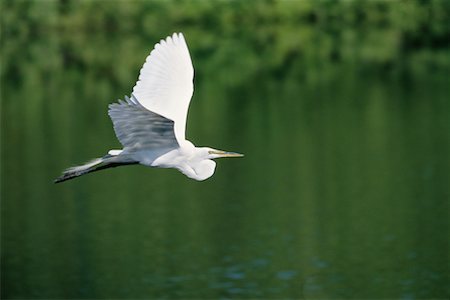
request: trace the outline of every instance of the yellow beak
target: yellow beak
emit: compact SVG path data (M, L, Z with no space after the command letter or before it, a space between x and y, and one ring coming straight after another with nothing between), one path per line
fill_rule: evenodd
M220 150L213 150L209 151L210 154L214 154L219 156L220 157L242 157L245 155L238 153L232 152L228 152Z

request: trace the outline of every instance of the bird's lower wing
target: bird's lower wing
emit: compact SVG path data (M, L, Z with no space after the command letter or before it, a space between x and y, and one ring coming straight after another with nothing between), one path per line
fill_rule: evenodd
M132 95L131 98L125 96L125 101L119 100L119 103L110 104L108 113L113 123L115 132L118 139L126 149L139 150L151 150L162 149L171 150L179 147L174 131L174 122L151 111L143 107Z

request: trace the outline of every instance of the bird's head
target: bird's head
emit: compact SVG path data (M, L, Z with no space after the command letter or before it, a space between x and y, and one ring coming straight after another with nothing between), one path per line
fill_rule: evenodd
M238 153L225 151L207 147L202 147L202 151L206 159L213 159L225 157L242 157L245 155Z
M194 156L188 163L189 168L179 168L183 173L189 177L200 181L204 180L212 176L214 173L216 165L215 161L212 160L216 158L227 157L241 157L244 155L237 153L224 151L211 148L207 147L196 147Z

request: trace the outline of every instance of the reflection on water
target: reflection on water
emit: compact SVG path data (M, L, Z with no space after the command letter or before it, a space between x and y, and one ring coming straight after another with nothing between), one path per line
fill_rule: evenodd
M11 100L4 104L8 122L3 134L3 179L3 260L2 283L8 297L150 297L318 297L385 297L418 298L443 295L446 290L448 259L448 106L444 87L417 84L411 89L387 83L358 81L348 87L345 79L312 88L301 85L275 91L255 91L255 96L229 97L219 86L213 98L199 86L191 111L188 134L197 143L232 149L246 153L244 160L223 160L218 162L217 172L212 179L202 183L192 181L172 170L154 170L136 166L93 174L56 187L51 181L62 168L102 154L108 149L117 147L104 105L99 105L94 97L79 98L77 94L61 96L49 106L43 100L33 109ZM16 96L27 101L48 99L47 90L32 93L22 89ZM207 86L215 83L204 81Z
M23 55L41 64L49 56L49 65L35 67L30 60L18 66L20 78L5 78L2 91L2 291L5 298L212 298L442 298L448 295L448 275L449 121L448 83L425 74L417 80L402 82L360 73L338 66L323 79L307 82L292 75L283 78L264 72L248 82L231 86L221 76L230 72L224 64L221 75L206 68L196 73L196 89L190 112L187 135L195 144L233 150L247 154L242 160L219 160L216 175L206 182L195 182L172 170L157 170L133 166L96 173L56 186L51 182L63 168L100 156L118 147L106 110L107 104L129 92L141 63L143 50L153 43L141 37L123 44L132 55L117 56L120 78L103 73L101 63L84 68L56 59L61 53L58 38L38 40L21 49ZM205 66L208 60L194 52L194 65ZM98 46L86 42L74 52ZM113 40L98 42L106 48L113 47ZM195 38L189 43L195 49Z

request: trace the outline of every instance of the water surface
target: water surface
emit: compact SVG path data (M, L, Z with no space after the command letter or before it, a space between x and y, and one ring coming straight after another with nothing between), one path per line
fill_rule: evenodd
M263 71L251 79L246 78L246 63L264 64L255 51L251 54L254 61L243 61L242 75L225 63L220 71L209 67L208 55L193 51L193 60L196 67L196 88L190 110L187 137L196 144L245 153L244 159L219 159L215 176L204 182L194 182L176 171L132 166L100 172L58 185L52 182L63 168L104 155L108 150L120 147L106 113L108 104L130 92L143 59L155 41L143 36L101 39L97 36L57 33L38 36L16 52L5 52L3 59L15 59L15 68L2 81L1 197L2 201L2 290L4 298L398 298L448 298L448 274L449 124L448 77L433 76L431 72L409 79L392 78L381 73L365 73L340 64L318 70L313 79L301 71L301 62L285 73ZM190 47L195 49L197 38L186 33ZM107 54L103 62L97 52Z

